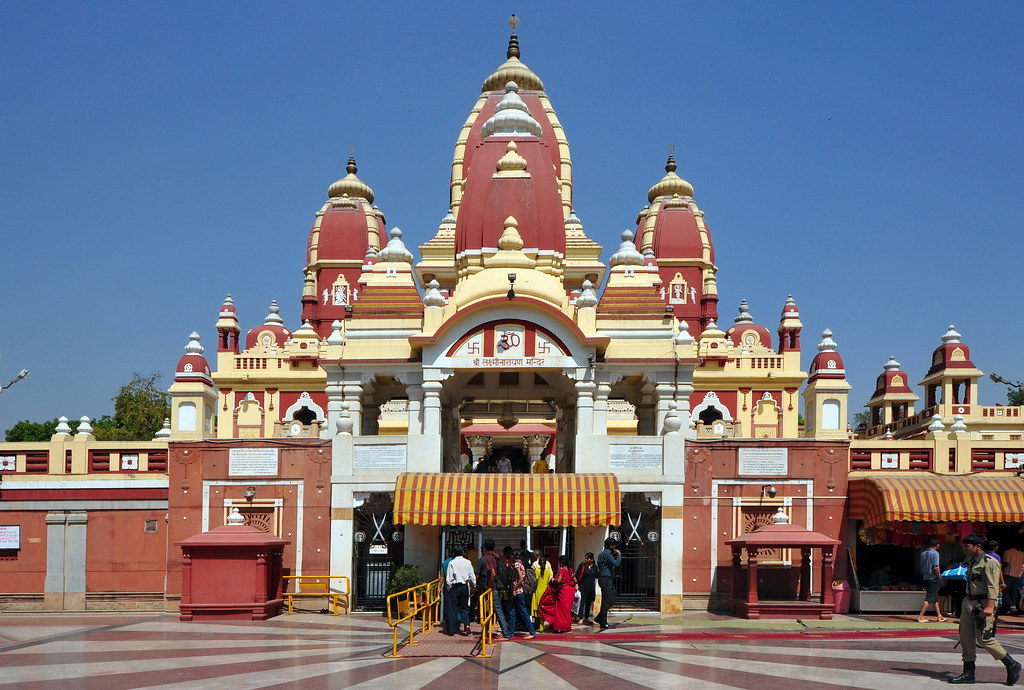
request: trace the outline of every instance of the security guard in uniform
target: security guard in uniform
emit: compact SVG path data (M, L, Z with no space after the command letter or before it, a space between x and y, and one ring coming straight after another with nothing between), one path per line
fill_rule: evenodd
M963 665L963 672L947 682L954 684L975 684L976 646L981 646L994 658L1001 661L1007 670L1006 685L1013 686L1021 676L1021 664L1013 659L995 638L995 603L999 593L1000 567L997 561L984 553L982 538L975 533L963 538L962 543L967 560L967 572L966 595L962 603L959 626Z

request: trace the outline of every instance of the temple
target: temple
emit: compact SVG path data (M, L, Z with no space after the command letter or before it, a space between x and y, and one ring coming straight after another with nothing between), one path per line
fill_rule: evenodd
M100 595L176 607L181 594L180 556L170 545L222 525L236 509L248 525L287 541L282 564L286 573L348 575L356 607L381 607L394 568L409 562L436 573L444 545L461 544L477 552L484 539L580 558L612 533L624 543L621 602L663 612L728 606L736 566L730 544L784 518L828 544L850 544L864 527L898 534L904 521L950 522L959 514L887 514L887 497L910 482L984 472L1009 484L1023 461L1021 408L977 404L977 370L952 326L923 381L927 400L921 413L898 362L890 359L868 404L872 423L859 433L848 428L850 390L839 346L827 330L804 351L800 310L792 294L735 306L721 316L713 232L674 156L651 162L651 179L635 182L637 211L623 209L624 229L605 262L573 202L573 167L568 136L540 77L524 63L514 30L503 63L485 77L478 97L464 91L469 112L454 144L448 199L437 199L441 220L433 237L413 238L387 223L385 209L352 156L312 216L298 296L301 321L286 325L277 305L237 305L230 294L209 314L216 331L190 334L170 388L172 414L165 437L111 449L85 435L58 434L48 445L5 444L4 522L19 522L19 583L3 590L22 594L19 606L80 610ZM829 614L833 600L785 548L772 546L756 558L763 599L789 591L819 596L819 610ZM47 546L81 538L83 552L58 565L47 552L26 555L44 536ZM134 536L95 556L100 519ZM826 573L847 574L846 549L829 547ZM139 543L138 519L163 537ZM109 506L91 502L89 491L112 491ZM1008 516L974 516L974 521L1010 524ZM71 592L57 575L72 566ZM146 572L131 583L111 573ZM775 314L770 327L754 317Z

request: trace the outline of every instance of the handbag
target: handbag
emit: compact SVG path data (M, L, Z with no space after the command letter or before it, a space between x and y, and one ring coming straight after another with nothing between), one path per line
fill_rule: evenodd
M946 570L940 573L940 577L949 580L955 580L966 581L967 577L967 565L960 563L962 564L955 564Z
M579 590L577 589L574 595L574 598L571 607L571 614L579 615L580 612L582 596Z

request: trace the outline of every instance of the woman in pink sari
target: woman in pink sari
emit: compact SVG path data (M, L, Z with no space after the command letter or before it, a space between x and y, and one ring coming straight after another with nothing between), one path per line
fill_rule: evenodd
M572 618L571 609L577 588L573 572L571 559L566 555L562 555L559 560L560 564L559 570L549 583L548 588L541 600L538 607L538 613L552 630L557 633L570 632Z

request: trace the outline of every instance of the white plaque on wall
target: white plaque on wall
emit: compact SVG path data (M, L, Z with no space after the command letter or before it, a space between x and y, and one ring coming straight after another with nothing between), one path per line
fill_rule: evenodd
M354 446L354 453L353 462L355 468L406 468L406 444L386 444L358 445Z
M278 472L278 448L231 448L229 452L229 476L276 476Z
M636 444L611 444L609 450L609 467L613 469L662 469L662 447L658 445Z
M788 448L739 448L738 474L759 476L774 475L788 475Z
M21 549L21 525L0 525L0 549Z

